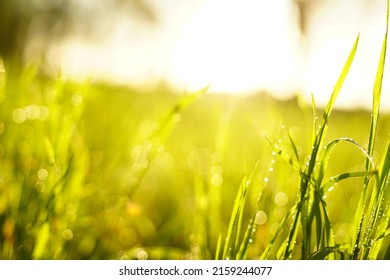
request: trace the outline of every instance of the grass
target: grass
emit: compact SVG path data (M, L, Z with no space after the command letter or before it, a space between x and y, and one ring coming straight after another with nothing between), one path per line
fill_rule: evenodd
M293 257L301 259L377 259L381 255L387 259L389 250L381 248L384 238L390 233L388 229L389 219L388 195L390 154L388 146L377 166L374 162L375 143L378 131L378 123L380 108L380 100L386 55L388 30L389 6L388 1L386 19L386 29L373 90L373 105L367 150L355 140L344 137L334 139L326 145L323 144L328 125L328 121L338 95L351 67L358 45L359 35L356 39L349 56L335 86L328 103L324 110L321 124L316 129L316 118L314 119L313 140L310 153L302 168L297 148L292 136L288 132L288 137L293 153L293 158L276 144L274 146L274 152L278 154L299 173L299 189L296 201L282 221L275 234L261 255L261 259L269 259L272 247L278 248L273 258L280 259L289 259ZM363 177L363 186L356 213L352 239L342 245L336 243L327 205L325 198L327 193L340 181L356 177ZM334 147L342 142L348 142L362 152L365 160L365 168L360 171L351 171L331 177L329 181L324 183L324 175L327 168L328 158ZM227 236L223 258L243 259L247 248L252 240L250 236L255 229L255 214L250 221L244 238L240 241L242 250L236 254L237 240L234 242L233 229L239 230L242 224L240 219L246 195L246 187L250 185L251 180L244 183L235 202ZM285 241L279 244L275 245L278 236L287 222L289 227ZM258 205L255 210L256 214L261 206ZM313 109L315 115L315 104L313 100ZM294 250L298 243L299 250ZM227 253L233 251L232 255Z
M389 198L390 141L387 137L390 116L379 113L387 44L387 25L374 86L372 111L341 111L333 108L358 49L358 36L326 106L322 109L296 98L284 101L274 100L266 94L241 97L208 94L207 88L192 94L177 94L163 84L150 89L129 88L103 84L73 82L61 77L54 79L38 78L35 67L27 67L17 79L8 79L5 72L0 75L0 259L386 259L390 259Z

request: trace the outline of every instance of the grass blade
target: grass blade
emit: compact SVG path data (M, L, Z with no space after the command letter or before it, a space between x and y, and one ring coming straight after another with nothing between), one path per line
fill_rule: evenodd
M235 199L231 216L226 237L225 242L223 253L223 260L230 259L234 259L236 255L237 239L239 235L239 231L242 214L243 209L245 202L247 191L248 185L249 185L247 177L245 175L241 182L240 187L237 193L236 199Z
M369 137L368 148L368 153L371 158L373 157L376 138L377 132L378 122L380 110L380 103L384 70L386 55L389 19L389 0L387 1L386 16L386 29L382 46L381 54L379 60L376 77L374 82L373 99L373 105L371 117L371 121ZM367 206L367 201L369 209L372 209L371 199L367 197L369 178L367 178L364 185L363 190L361 194L356 214L355 223L358 225L355 231L354 236L354 243L352 255L353 259L357 259L362 245L361 242L361 234L362 234L365 216L364 212ZM366 170L371 169L372 164L367 158L366 163ZM381 179L378 183L382 182Z
M302 258L306 258L309 252L307 248L310 248L309 244L311 243L309 233L307 230L310 223L308 219L309 215L310 201L306 199L309 195L309 191L308 191L310 179L313 175L314 169L317 159L318 152L323 141L328 121L330 115L337 97L346 78L355 56L359 40L359 34L356 38L347 60L335 85L334 89L323 114L322 123L315 137L312 150L304 172L302 172L300 184L300 195L297 202L297 212L294 218L290 232L286 241L287 245L284 252L284 257L285 259L289 258L295 244L297 232L298 221L299 219L303 231L302 233L303 237L302 248Z

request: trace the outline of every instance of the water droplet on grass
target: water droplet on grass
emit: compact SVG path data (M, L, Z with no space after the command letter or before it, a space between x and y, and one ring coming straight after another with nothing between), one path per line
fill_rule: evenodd
M288 197L286 193L282 192L279 192L275 195L274 200L275 204L279 206L285 206L288 202Z
M62 233L62 235L63 239L68 240L74 239L73 238L73 232L69 229L65 229Z
M263 211L259 211L256 213L255 222L258 225L264 225L267 221L268 218L266 213Z
M42 168L43 169L39 169L37 173L37 175L39 179L39 180L43 181L47 179L48 177L48 171L46 169Z
M140 260L147 260L148 258L148 253L144 250L142 249L138 251L136 255L137 259Z
M25 109L26 115L28 119L33 120L39 119L40 115L40 107L34 104L30 104L32 105L28 105Z
M214 186L218 186L218 187L222 185L223 183L223 178L221 174L214 174L213 176L212 174L211 180L211 184Z
M27 118L27 115L25 110L21 108L20 108L13 110L13 118L14 122L19 124L25 122Z

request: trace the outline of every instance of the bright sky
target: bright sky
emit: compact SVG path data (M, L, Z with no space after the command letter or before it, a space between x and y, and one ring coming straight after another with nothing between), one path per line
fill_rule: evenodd
M360 31L361 37L356 58L336 105L344 108L367 107L371 104L372 89L385 28L385 0L311 0L314 4L310 13L308 35L303 43L297 24L297 11L292 0L276 0L272 1L258 0L161 0L151 2L159 12L160 23L157 27L150 24L139 25L122 20L110 39L98 43L88 44L78 41L69 41L62 49L64 72L71 76L84 77L91 75L99 79L107 79L131 84L135 83L139 84L165 79L180 90L197 90L211 84L210 91L234 94L245 94L265 90L283 98L297 92L308 98L312 92L318 104L324 104L331 94L333 87L353 44L355 37ZM385 73L383 100L383 107L390 109L389 79Z

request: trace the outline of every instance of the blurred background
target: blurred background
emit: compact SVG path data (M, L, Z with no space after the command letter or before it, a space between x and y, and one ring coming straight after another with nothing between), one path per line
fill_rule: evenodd
M13 55L24 62L39 62L47 73L61 72L65 75L80 80L93 79L126 84L148 85L164 81L179 91L196 90L211 85L210 91L234 94L245 94L266 91L282 99L297 94L309 100L312 92L320 105L325 103L340 72L355 38L360 33L360 44L356 59L337 105L344 108L367 107L371 102L371 92L385 26L385 0L287 0L265 1L248 0L240 1L205 0L191 1L162 0L158 1L136 0L95 1L3 0L1 4L1 54L6 61ZM383 108L390 108L390 96L384 93ZM388 83L384 82L384 88L388 91Z

